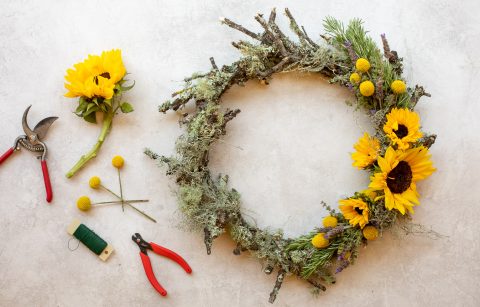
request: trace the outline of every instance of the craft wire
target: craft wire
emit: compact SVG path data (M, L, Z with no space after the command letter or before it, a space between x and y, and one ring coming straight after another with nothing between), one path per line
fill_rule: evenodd
M74 238L75 237L86 246L93 252L99 256L108 244L107 242L100 237L94 232L86 226L84 224L80 224L73 234Z

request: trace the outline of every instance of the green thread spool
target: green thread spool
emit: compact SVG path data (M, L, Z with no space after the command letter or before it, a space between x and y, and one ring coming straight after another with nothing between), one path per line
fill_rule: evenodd
M74 220L67 229L68 233L76 238L97 255L104 261L106 261L113 251L113 248L104 240L92 230L75 218Z

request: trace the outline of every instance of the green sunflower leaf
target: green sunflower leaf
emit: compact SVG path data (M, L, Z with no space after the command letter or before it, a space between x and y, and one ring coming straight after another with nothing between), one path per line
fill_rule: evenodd
M85 121L96 124L97 123L96 118L96 114L95 112L91 112L91 113L84 115L83 118Z
M122 111L124 113L129 113L134 111L134 110L131 104L127 102L125 102L120 105L121 112Z
M79 100L79 104L75 111L75 112L77 115L81 115L82 113L86 111L88 104L88 103L83 96Z
M96 107L96 104L94 103L88 103L87 105L86 112L87 112L93 108L94 107Z
M99 106L101 111L105 113L107 112L107 105L105 104L100 104L100 106Z
M135 81L133 81L133 84L129 86L125 86L121 85L120 86L121 91L127 91L132 89L135 85Z

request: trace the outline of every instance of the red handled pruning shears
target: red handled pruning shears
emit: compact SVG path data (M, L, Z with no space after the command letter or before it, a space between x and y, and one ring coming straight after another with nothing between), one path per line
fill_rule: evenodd
M132 240L139 246L140 250L140 256L148 279L152 285L162 296L166 296L167 292L160 284L157 280L153 272L152 266L148 255L147 254L147 249L151 250L157 254L164 256L171 259L179 264L188 274L192 273L192 269L188 264L181 256L174 252L166 248L156 244L152 242L149 243L143 240L143 239L139 233L135 233L132 237Z
M58 119L58 117L48 117L40 121L32 131L27 122L27 117L31 104L24 112L22 120L22 124L25 135L22 135L16 138L13 146L6 152L0 156L0 164L2 164L7 158L11 156L13 152L21 149L20 145L30 151L41 153L40 157L47 197L46 198L47 202L51 201L53 197L52 189L46 160L47 152L47 146L42 141L45 137L49 128L54 121Z

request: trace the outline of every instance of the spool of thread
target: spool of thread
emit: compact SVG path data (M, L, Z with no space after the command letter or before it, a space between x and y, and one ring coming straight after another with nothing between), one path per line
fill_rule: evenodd
M76 238L86 246L93 252L98 255L101 260L106 261L111 254L113 253L114 249L104 240L99 236L92 230L78 220L74 219L67 229L68 233Z

